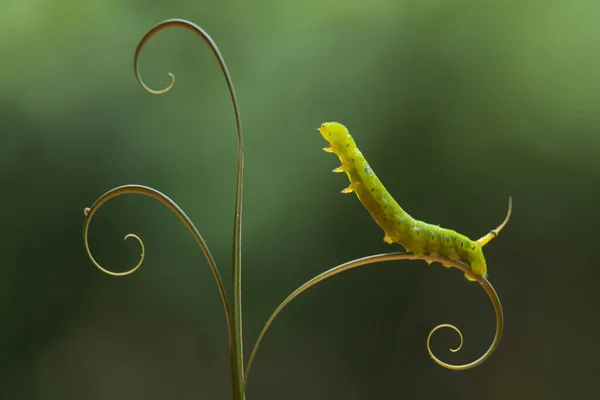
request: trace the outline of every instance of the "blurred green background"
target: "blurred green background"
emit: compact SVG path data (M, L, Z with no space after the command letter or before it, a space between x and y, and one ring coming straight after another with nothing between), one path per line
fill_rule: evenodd
M598 48L600 5L597 1L420 1L372 0L213 2L107 0L102 2L0 0L0 198L2 227L0 241L0 399L231 399L225 322L216 288L205 259L182 223L159 202L136 195L119 197L102 208L91 225L90 243L97 260L112 270L123 271L136 262L140 248L122 237L132 231L143 237L147 250L146 264L134 275L119 279L102 274L87 260L82 243L83 209L111 187L132 183L152 186L172 197L193 219L209 243L229 289L236 158L235 125L226 87L213 57L199 37L179 28L157 34L141 56L141 71L147 83L158 90L168 83L167 71L175 73L178 84L165 96L151 96L138 87L132 72L133 52L140 38L153 24L170 17L188 18L210 32L223 53L235 83L245 129L246 165L243 255L245 357L271 311L296 287L320 272L354 258L402 248L384 244L382 233L354 196L341 196L347 178L330 173L339 161L319 149L326 144L315 130L324 120L346 123L374 170L402 206L413 216L478 238L503 220L509 194L514 198L513 218L499 237L486 247L490 278L505 305L506 329L498 350L486 364L463 373L437 367L426 353L425 338L437 323L455 323L465 334L464 350L454 355L447 350L458 342L453 332L440 331L432 341L433 349L443 361L470 362L487 349L495 329L492 308L480 286L467 282L459 271L415 261L387 263L347 272L316 286L290 305L267 334L249 380L248 399L584 399L596 397L599 348L597 231L600 221L600 52Z

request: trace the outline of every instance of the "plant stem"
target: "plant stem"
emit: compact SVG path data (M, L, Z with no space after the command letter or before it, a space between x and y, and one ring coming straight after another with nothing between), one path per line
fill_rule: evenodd
M244 163L244 158L242 137L240 133L239 137L237 181L235 214L234 219L233 260L233 276L232 315L233 322L232 367L235 400L245 400L245 393L243 351L242 308L241 244L242 222L243 173ZM241 132L241 126L239 126L239 132Z

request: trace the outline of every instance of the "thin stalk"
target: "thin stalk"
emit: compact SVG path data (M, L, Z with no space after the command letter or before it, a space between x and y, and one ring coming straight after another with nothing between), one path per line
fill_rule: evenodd
M230 329L232 333L232 339L230 343L230 360L234 400L241 400L245 399L244 390L244 376L242 326L242 297L241 252L243 181L244 157L243 135L240 114L233 84L225 62L217 46L211 37L198 25L183 19L170 19L159 23L149 30L139 43L135 53L134 66L136 77L140 85L147 91L153 94L162 94L167 92L173 87L175 80L174 75L170 73L171 83L165 89L157 91L150 88L143 82L139 73L138 61L139 54L148 41L157 33L167 28L174 27L185 28L200 36L209 47L216 58L228 86L235 116L238 142L238 157L236 195L233 236L233 286L231 318L232 322Z

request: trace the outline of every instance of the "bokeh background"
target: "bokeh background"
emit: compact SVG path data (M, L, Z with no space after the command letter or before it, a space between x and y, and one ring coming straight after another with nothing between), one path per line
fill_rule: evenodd
M386 187L412 216L479 238L504 219L509 194L514 197L513 217L503 233L486 248L490 277L505 306L506 328L499 348L489 361L470 371L452 372L435 365L426 353L425 338L437 323L456 323L467 340L461 353L448 352L458 341L452 332L440 331L432 342L435 353L447 362L469 362L486 350L495 332L493 310L480 286L466 282L461 272L414 260L382 264L346 272L310 289L285 310L267 335L249 377L248 399L583 399L596 398L600 331L597 294L600 186L600 3L593 0L555 1L419 1L373 0L215 2L106 0L102 2L0 0L0 324L0 399L231 399L226 328L216 287L204 257L185 227L167 208L150 198L134 195L119 197L101 209L91 225L90 243L96 258L108 268L123 272L138 260L139 246L121 239L131 231L144 238L148 257L140 271L123 279L104 275L90 264L82 245L83 209L111 187L132 183L152 186L172 197L196 222L215 255L229 291L231 279L231 246L236 160L235 125L226 87L214 59L199 37L179 28L157 34L141 56L141 71L148 84L159 89L168 83L167 71L177 75L177 86L165 96L151 96L138 87L132 72L133 49L152 25L169 17L187 18L207 29L221 48L235 82L245 129L246 161L243 255L245 357L271 311L296 287L320 272L354 258L394 250L354 196L340 195L347 178L329 172L339 161L320 150L325 144L315 129L326 120L346 123Z

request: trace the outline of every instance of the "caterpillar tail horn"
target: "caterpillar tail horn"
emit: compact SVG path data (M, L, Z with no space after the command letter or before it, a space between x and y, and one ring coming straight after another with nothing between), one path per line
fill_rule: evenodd
M481 238L476 241L483 247L488 243L494 238L498 236L500 232L505 226L509 220L511 216L512 208L512 197L509 197L509 204L507 214L503 222L497 227Z

